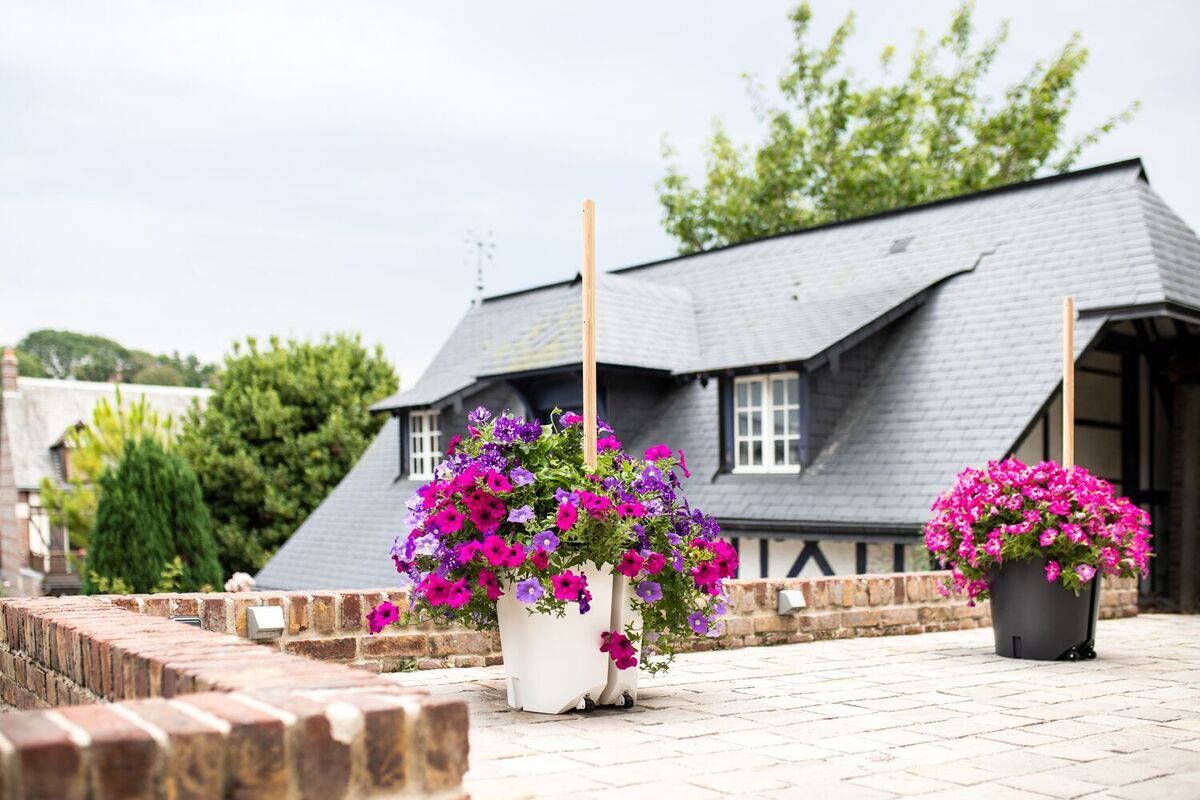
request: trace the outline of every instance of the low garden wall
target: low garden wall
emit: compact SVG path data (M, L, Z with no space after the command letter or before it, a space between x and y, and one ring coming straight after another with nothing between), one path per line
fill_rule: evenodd
M405 609L408 601L404 593L382 591L252 592L230 594L129 596L112 598L112 603L147 614L164 617L183 615L199 616L205 629L247 637L247 608L256 605L278 605L284 609L285 628L281 637L265 642L289 653L387 671L464 666L481 666L501 663L498 638L494 634L429 623L409 628L391 627L381 634L370 635L365 624L365 612L386 599ZM815 640L905 634L973 628L991 624L987 602L970 608L962 598L941 596L936 587L949 573L924 572L823 578L742 580L729 582L732 611L725 619L724 634L717 640L694 640L692 650L810 642ZM1105 579L1100 608L1103 619L1137 614L1137 588L1134 580ZM797 613L778 614L778 594L785 589L802 590L806 606Z
M366 670L311 660L150 614L134 615L107 597L0 600L0 695L6 704L29 711L0 713L0 798L31 800L148 800L162 798L241 798L263 800L306 798L465 797L460 780L467 767L467 710L464 702L409 691ZM155 609L157 597L137 604L141 610Z

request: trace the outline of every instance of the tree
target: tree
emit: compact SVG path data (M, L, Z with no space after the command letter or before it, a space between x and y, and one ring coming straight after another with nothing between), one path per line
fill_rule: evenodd
M657 187L665 229L678 240L680 252L687 253L1030 179L1043 170L1067 171L1084 149L1134 114L1136 103L1069 143L1064 142L1065 122L1076 95L1075 80L1089 55L1076 33L1048 63L1039 62L994 105L982 95L982 84L1007 36L1007 23L977 47L973 46L972 5L966 3L955 12L948 33L931 45L919 34L907 73L891 81L894 47L882 53L883 81L865 84L840 66L846 42L853 32L854 14L849 14L823 49L807 44L812 11L806 1L790 15L798 47L778 85L784 104L771 106L757 86L749 84L756 112L766 129L764 141L755 148L735 145L718 121L707 147L707 168L703 188L696 188L674 160L675 150L665 144L666 175Z
M116 342L103 337L83 334L70 331L46 329L32 332L19 343L19 349L35 357L50 377L61 379L73 378L79 380L106 381L118 373L128 362L128 351Z
M169 580L177 591L210 590L221 585L221 573L210 519L196 475L183 459L167 453L153 438L128 442L117 466L100 476L101 494L85 566L85 592L116 586L138 593L149 592Z
M121 391L117 389L114 404L103 397L93 409L91 422L73 429L64 436L70 466L65 484L61 486L47 478L42 479L40 495L42 504L46 508L52 525L66 527L72 547L87 548L90 531L94 525L102 475L121 460L128 442L152 438L165 450L169 450L175 437L176 422L171 415L162 415L150 408L144 396L130 404L124 402Z
M372 352L362 346L358 337L339 334L314 343L271 339L265 350L252 338L228 355L202 416L195 411L186 419L178 447L199 476L213 518L222 565L227 573L259 569L355 463L383 422L368 412L369 405L397 390L397 377L377 346Z
M201 363L195 355L182 356L178 353L156 355L142 350L129 350L111 339L62 330L45 329L32 332L19 343L17 350L20 374L31 377L46 377L95 381L125 381L141 384L164 385L205 386L215 371L214 365Z

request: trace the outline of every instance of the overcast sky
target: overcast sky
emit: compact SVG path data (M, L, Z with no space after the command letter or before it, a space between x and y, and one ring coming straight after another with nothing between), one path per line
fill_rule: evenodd
M715 116L743 141L758 135L739 75L747 71L773 83L790 53L789 2L382 2L0 2L0 342L14 342L33 328L59 327L106 335L132 347L219 358L231 341L249 334L306 337L349 329L383 345L408 385L415 380L473 297L474 267L463 241L467 228L493 231L496 255L485 280L488 294L571 277L579 266L579 200L590 195L598 204L598 262L606 269L671 255L675 244L662 232L654 187L663 170L659 150L666 133L693 170L702 164L702 143ZM1011 17L1011 39L995 69L996 94L1080 30L1093 55L1081 81L1071 132L1083 130L1136 99L1143 104L1137 119L1086 153L1082 167L1141 155L1155 187L1192 227L1200 223L1200 167L1197 162L1200 3L982 0L976 19L986 32ZM942 33L956 4L945 0L818 2L814 31L822 43L851 6L859 13L848 61L860 76L876 76L879 51L894 42L905 55L918 27Z

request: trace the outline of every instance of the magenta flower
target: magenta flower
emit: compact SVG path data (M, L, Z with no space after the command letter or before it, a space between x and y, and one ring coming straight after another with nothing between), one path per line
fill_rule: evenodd
M399 609L392 603L385 601L373 609L368 615L368 624L372 634L378 633L399 619Z
M645 572L650 575L656 575L666 566L666 559L663 554L656 552L651 552L645 559L644 568Z
M450 597L451 593L451 584L439 575L434 574L427 577L420 586L419 589L431 606L438 606L446 604Z
M433 522L437 529L444 535L449 535L458 532L462 527L467 517L455 506L452 505L445 508L434 516Z
M672 457L672 451L670 447L663 443L659 443L648 448L644 451L643 460L649 462L664 460Z
M556 519L556 524L559 530L564 532L573 527L577 520L578 516L578 512L575 506L571 503L563 502L558 509Z
M529 563L539 570L544 570L548 568L549 564L549 558L547 552L542 549L535 549L528 557Z
M597 448L598 452L610 451L619 451L621 448L621 442L614 436L610 435L597 440Z
M1080 564L1075 567L1075 571L1083 583L1086 583L1092 580L1096 573L1096 569L1090 565L1084 564Z
M471 590L467 587L465 579L460 579L449 585L449 594L445 603L452 609L459 609L466 605L471 599Z
M1052 582L1058 579L1061 572L1060 564L1056 561L1051 560L1045 565L1045 576L1047 582Z
M512 486L508 479L502 474L495 470L490 470L486 475L485 482L488 487L493 493L498 494L508 493L512 491Z
M583 588L583 582L578 575L570 571L566 571L552 577L551 582L554 592L554 597L559 600L570 601L577 600Z
M481 551L484 557L491 566L496 567L502 567L510 556L511 550L503 538L497 535L490 535L482 543Z
M641 570L645 561L636 551L630 550L623 554L621 561L615 566L615 571L621 574L631 578L637 575Z
M494 601L503 595L496 574L488 570L480 570L477 582L480 587L484 588L488 599Z
M583 423L583 417L573 412L565 412L560 418L560 424L564 427L570 427Z
M458 561L464 564L471 562L482 548L482 543L476 540L471 540L458 544L455 549L455 554Z

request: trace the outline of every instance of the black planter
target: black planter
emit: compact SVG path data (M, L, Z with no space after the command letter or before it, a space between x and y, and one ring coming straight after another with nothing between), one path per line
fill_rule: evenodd
M1078 596L1057 582L1046 582L1044 558L1004 563L990 573L991 612L996 654L1004 657L1040 660L1095 658L1094 643L1095 620L1098 609L1099 575L1087 584Z

